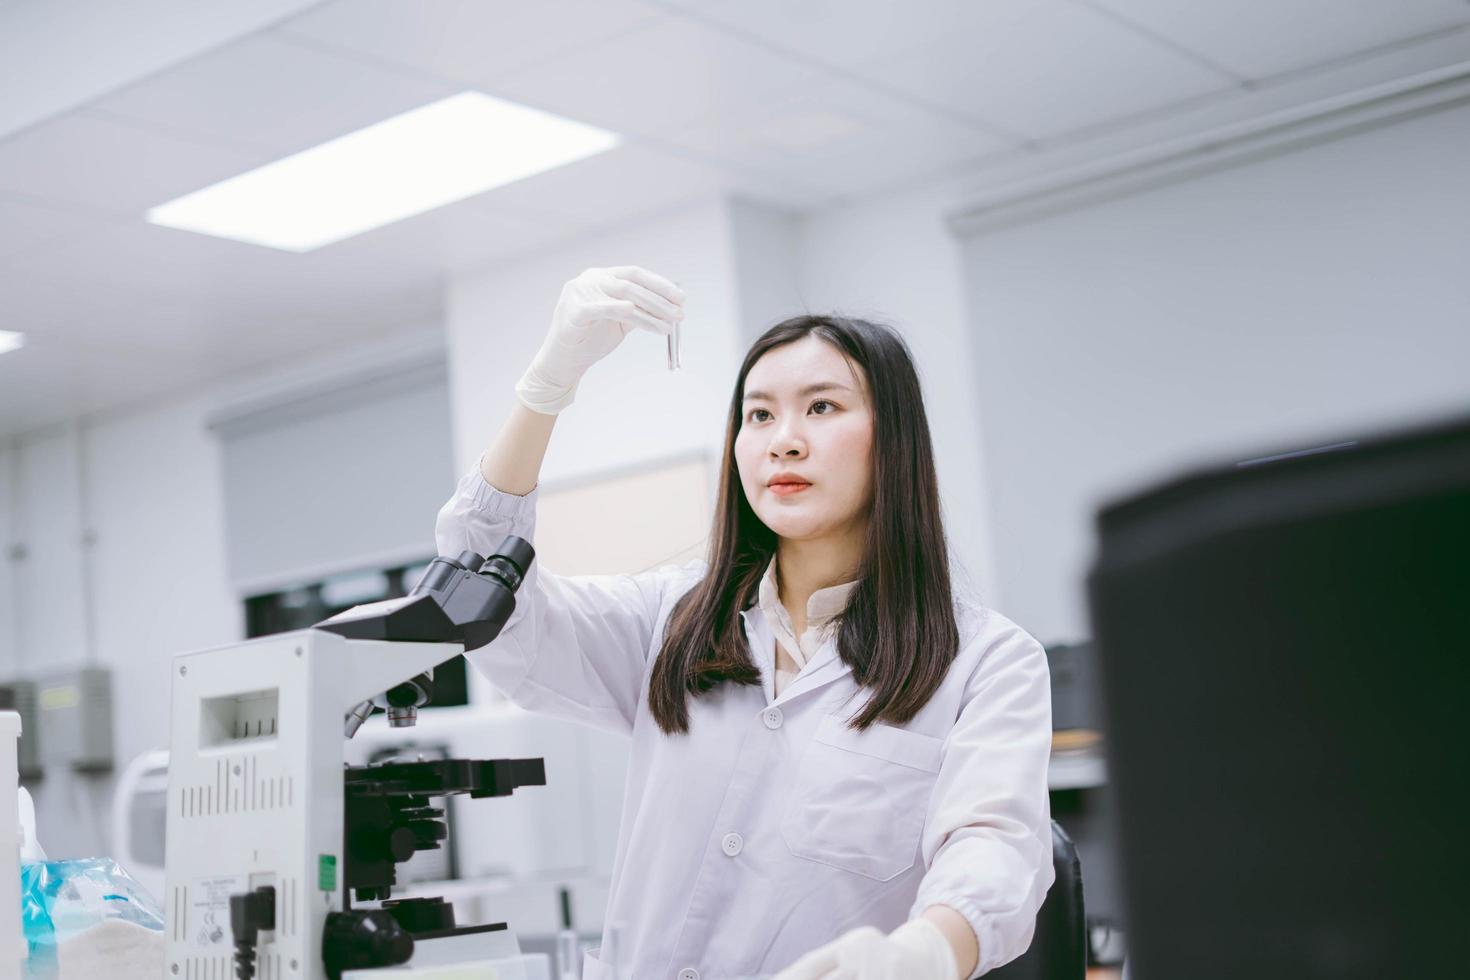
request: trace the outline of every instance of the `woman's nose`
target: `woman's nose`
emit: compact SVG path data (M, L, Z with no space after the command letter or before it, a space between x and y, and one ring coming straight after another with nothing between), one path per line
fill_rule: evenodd
M804 454L805 448L804 441L795 432L786 431L777 434L773 439L770 448L771 454L776 457L797 456Z

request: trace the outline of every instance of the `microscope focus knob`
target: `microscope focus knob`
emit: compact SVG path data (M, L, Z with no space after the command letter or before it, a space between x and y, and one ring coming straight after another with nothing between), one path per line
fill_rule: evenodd
M323 932L322 947L323 964L332 980L339 980L343 971L400 965L412 958L414 947L413 937L390 913L382 910L359 909L328 914Z
M394 863L401 863L410 859L418 848L418 839L413 829L407 826L398 826L393 829L388 838L388 850Z

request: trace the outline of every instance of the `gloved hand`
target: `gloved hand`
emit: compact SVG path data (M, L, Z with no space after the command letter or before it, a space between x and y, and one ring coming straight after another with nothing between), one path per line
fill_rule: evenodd
M555 415L572 403L580 378L590 366L614 350L632 328L641 328L666 336L683 317L684 291L664 278L634 265L602 269L588 269L564 285L553 314L550 329L542 346L515 388L519 400L534 412Z
M938 927L927 919L915 918L887 935L872 927L863 927L849 931L834 941L806 954L775 976L772 980L959 980L959 968L950 944Z

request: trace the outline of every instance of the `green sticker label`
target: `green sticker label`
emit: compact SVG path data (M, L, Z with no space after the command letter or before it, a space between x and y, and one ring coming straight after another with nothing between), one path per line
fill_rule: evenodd
M39 703L42 710L47 711L57 710L76 707L81 701L79 689L73 685L56 687L42 688L39 693Z
M335 855L323 854L319 856L319 890L331 892L335 891L337 886L337 864Z

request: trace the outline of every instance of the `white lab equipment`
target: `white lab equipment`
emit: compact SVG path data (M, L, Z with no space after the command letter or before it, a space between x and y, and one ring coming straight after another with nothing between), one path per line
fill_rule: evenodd
M167 750L149 750L132 759L119 774L113 796L112 824L113 858L152 896L158 900L164 893L165 875L164 852L167 800L169 754Z
M18 741L21 734L20 714L12 711L0 711L0 977L19 977L21 963L27 956L27 945L22 931L20 905L20 868L21 850L26 824L21 811L23 802L30 810L29 825L34 839L34 814L28 795L22 796L18 780Z
M349 799L360 785L365 796L383 800L397 789L395 782L420 779L419 771L344 767L343 719L349 708L458 654L459 644L393 642L351 639L312 628L180 656L175 661L166 850L167 965L184 976L229 975L242 938L233 929L231 900L270 888L269 910L262 910L252 954L261 964L259 977L287 976L298 968L305 980L354 976L352 965L402 965L395 975L461 962L484 967L461 976L526 980L550 977L545 957L522 957L515 936L504 928L466 928L442 939L402 941L380 909L352 907L351 893L377 887L382 875L357 876L358 869L391 871L394 858L407 858L431 817L422 806L390 814L388 805L359 826L350 817Z
M360 766L391 752L402 758L416 758L426 745L441 749L450 757L469 757L491 745L504 755L543 757L548 785L534 792L483 802L456 796L445 799L449 835L443 851L421 852L398 867L404 895L442 893L462 921L513 920L522 944L551 945L561 930L559 892L568 890L574 926L584 937L600 934L611 874L628 752L626 739L525 710L506 701L465 705L422 711L414 729L392 728L383 714L373 716L344 747L344 762ZM113 803L112 830L116 860L151 896L163 896L168 751L152 750L133 758L120 773ZM472 691L489 686L477 675L471 678ZM23 854L22 860L44 860L43 853ZM27 811L22 797L22 823ZM453 853L452 867L444 858Z
M359 729L365 700L386 705L391 723L406 728L431 693L433 667L493 639L514 606L514 594L534 554L525 542L509 536L488 560L472 552L435 560L409 597L357 607L314 627L182 655L174 660L167 808L165 909L168 971L173 975L356 980L388 970L396 977L454 976L458 980L550 980L545 955L524 955L506 923L460 927L442 896L388 900L399 862L438 845L446 829L430 798L459 793L492 798L546 782L541 759L395 761L366 766L345 765L345 734Z

